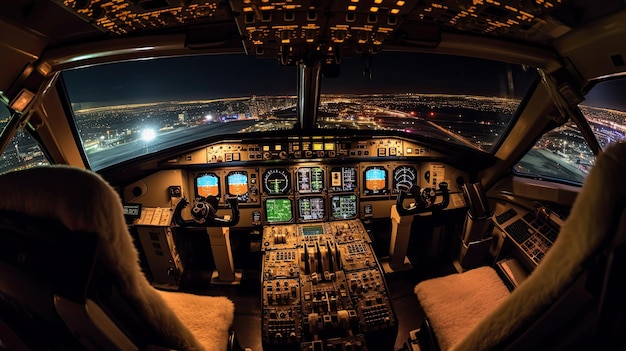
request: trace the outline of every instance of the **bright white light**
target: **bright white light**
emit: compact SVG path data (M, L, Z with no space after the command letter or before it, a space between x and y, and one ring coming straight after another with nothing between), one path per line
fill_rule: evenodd
M205 116L205 120L208 121L212 121L213 118L211 114L209 114Z
M148 142L156 138L156 133L154 129L147 128L142 131L142 139L147 142Z

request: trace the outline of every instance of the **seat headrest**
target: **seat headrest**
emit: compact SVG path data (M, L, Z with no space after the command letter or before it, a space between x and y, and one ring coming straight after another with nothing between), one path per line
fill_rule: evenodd
M49 165L11 172L0 175L0 187L2 195L0 199L0 209L15 211L37 217L52 218L59 220L69 229L75 231L84 231L98 233L101 241L107 242L102 246L106 264L119 264L119 257L138 256L127 229L120 197L109 184L96 173L78 168L64 165Z

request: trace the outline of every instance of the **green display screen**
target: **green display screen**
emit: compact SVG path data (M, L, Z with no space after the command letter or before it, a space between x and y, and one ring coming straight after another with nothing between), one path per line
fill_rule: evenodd
M273 198L265 200L265 208L266 220L268 223L283 222L287 222L292 220L292 200L285 198Z
M304 236L312 236L317 235L324 234L324 230L322 225L312 225L310 226L302 226L302 232Z
M331 200L332 215L334 219L346 219L355 217L357 214L357 199L356 195L352 194L348 194L344 195L337 195L332 197Z

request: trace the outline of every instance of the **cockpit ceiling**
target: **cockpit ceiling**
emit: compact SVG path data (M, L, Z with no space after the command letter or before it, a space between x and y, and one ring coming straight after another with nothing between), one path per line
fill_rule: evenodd
M259 56L275 56L281 52L285 57L290 51L303 48L328 51L334 46L357 52L376 52L386 43L437 46L440 31L469 32L479 35L497 36L528 43L544 44L589 20L589 16L598 16L619 6L616 1L601 1L603 10L590 10L581 6L582 1L554 0L487 0L421 1L399 0L344 0L340 1L322 0L232 0L225 2L198 0L53 0L109 36L116 37L147 32L172 31L185 27L219 23L235 25L248 53Z

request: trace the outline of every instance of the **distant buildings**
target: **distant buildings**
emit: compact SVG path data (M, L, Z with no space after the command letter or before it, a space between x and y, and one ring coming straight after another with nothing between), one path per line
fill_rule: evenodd
M373 94L369 95L322 95L319 108L318 123L322 128L365 129L377 129L396 130L446 140L490 152L504 134L521 101L513 99L464 95L424 94ZM295 96L254 96L197 101L150 103L81 109L81 104L73 104L77 128L86 154L92 154L141 139L142 130L151 128L163 133L211 123L222 123L239 120L258 120L256 124L244 131L261 131L293 128L297 118L297 100ZM594 156L572 122L547 134L538 141L535 148L548 150L565 162L575 165L585 174L593 163ZM626 112L586 106L580 106L583 113L589 120L601 146L605 146L613 142L626 139ZM15 146L4 151L1 165L5 170L32 166L47 161L35 142L21 131L14 139Z

